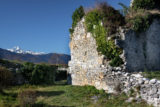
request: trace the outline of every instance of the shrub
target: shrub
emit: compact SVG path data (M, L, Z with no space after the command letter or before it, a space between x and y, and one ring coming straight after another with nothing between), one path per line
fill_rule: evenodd
M35 69L34 67L31 78L31 83L34 84L53 84L55 80L55 73L56 69L55 71L56 68L55 67L43 64L37 64L39 65L35 65Z
M82 19L85 14L84 11L83 6L81 6L75 10L72 16L72 28L70 29L69 30L71 34L74 32L74 29L79 21Z
M160 9L160 1L158 0L134 0L132 6L132 8L136 10L139 9L156 9L154 8L159 9Z
M37 95L36 91L30 90L25 90L18 93L18 99L20 103L21 106L24 107L32 107L33 104L35 104L37 96Z
M151 19L150 14L149 16L148 14L144 16L138 15L131 19L130 18L131 28L138 33L142 32L147 30L152 22L152 17Z
M97 48L98 52L99 52L107 57L107 59L112 60L110 65L114 66L118 66L122 64L123 62L121 58L118 56L123 52L119 48L115 46L114 41L105 39L112 34L116 32L116 30L119 26L124 24L124 19L122 15L120 15L120 13L109 6L105 3L99 3L96 8L88 12L85 17L85 24L88 32L91 32L95 39L96 39L96 43L98 47Z
M145 31L149 28L150 24L149 21L148 16L142 17L136 16L133 22L133 30L135 30L137 32Z
M0 65L0 91L1 93L3 88L8 86L12 84L13 76L13 74L9 71L7 71L9 70L4 67L1 67Z
M114 8L110 6L105 2L101 3L99 3L98 6L99 8L98 9L102 15L103 17L103 23L105 28L109 29L107 33L109 34L107 35L110 35L116 33L116 29L120 26L124 25L125 24L124 17L119 13L120 12L114 9Z
M122 64L123 64L123 60L118 56L115 57L115 58L111 60L110 65L114 67L118 66Z
M125 21L124 22L124 17L119 13L120 12L114 9L114 8L110 6L105 2L101 3L100 3L95 6L97 7L91 10L87 13L85 18L87 29L90 33L92 29L93 31L93 26L96 25L103 23L103 26L108 29L109 29L107 33L108 35L108 36L115 33L117 28L118 27L124 25Z
M95 9L96 10L94 10L90 12L86 15L85 20L86 27L88 32L90 32L94 33L94 26L96 25L100 25L102 21L102 16L99 11Z
M33 84L37 85L42 84L53 84L55 80L55 74L57 67L55 66L43 64L35 64L28 62L26 64L25 62L23 66L20 70L21 75L22 74L25 79L26 80L27 80L29 84Z
M32 72L34 69L34 64L29 62L25 62L27 63L24 63L22 69L21 67L21 72L23 76L25 79L26 80L29 82L31 82Z

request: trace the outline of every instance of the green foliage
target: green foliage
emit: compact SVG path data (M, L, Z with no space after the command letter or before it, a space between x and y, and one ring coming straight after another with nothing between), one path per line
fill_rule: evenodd
M21 72L24 78L29 82L31 82L32 73L34 69L34 64L29 62L25 62L23 65L22 69L21 67Z
M154 8L159 9L160 9L160 1L158 0L134 0L133 3L133 7L132 8L136 10L139 9L156 9Z
M14 69L22 67L22 64L19 62L14 61L10 61L2 59L0 59L0 65L5 67L8 68L13 68Z
M151 79L155 78L160 80L160 71L145 71L144 73L143 71L143 76L145 76L147 78Z
M132 19L130 19L130 22L132 26L131 27L132 29L138 33L145 31L148 29L152 21L150 15L148 15L142 16L138 15L136 16Z
M94 30L94 26L96 25L100 25L102 21L102 16L98 10L94 10L90 12L85 16L85 22L87 30L88 31L94 33L95 33ZM98 33L98 32L97 31L97 33Z
M127 24L126 26L130 28L136 32L139 33L144 32L149 28L152 23L154 19L158 19L160 18L160 14L158 12L154 11L151 11L154 13L149 13L151 12L143 9L138 9L140 10L134 11L134 10L126 16L126 20Z
M3 67L0 66L0 92L2 92L2 90L5 86L6 87L10 85L12 85L13 77L13 75L7 68Z
M53 84L55 80L55 73L57 68L54 66L42 64L36 64L36 65L32 63L28 62L26 62L20 70L20 72L23 76L28 82L29 83L38 85L39 84Z
M70 29L69 30L71 34L74 32L74 29L79 21L82 19L85 14L84 11L83 6L81 6L75 10L72 16L72 28Z
M111 60L110 66L119 66L124 63L123 62L121 58L118 56L123 52L119 48L115 46L114 41L110 40L106 40L107 36L109 36L113 33L115 32L115 28L119 26L123 23L123 19L121 15L115 10L111 7L106 4L101 4L100 3L99 8L89 11L85 17L85 24L88 32L91 32L95 39L96 39L96 43L98 47L97 48L98 52L99 52L107 57L107 59ZM102 23L105 23L105 25L102 25Z
M103 90L98 90L93 86L84 86L86 90L85 90L87 93L88 94L89 92L90 96L101 94L102 96L102 94L106 94L104 90L102 89Z
M130 97L136 97L136 93L134 89L131 89L131 91L130 89L128 93Z
M99 4L98 7L99 7L98 9L101 14L103 18L102 20L103 24L103 25L107 30L107 35L109 36L117 32L117 27L118 29L120 25L121 26L125 24L125 22L124 17L119 13L120 12L114 9L114 8L110 6L106 3L104 2L103 4L103 2Z
M44 64L40 64L42 65L35 65L35 66L32 73L31 79L31 83L34 84L53 84L55 79L55 67L46 65Z
M116 56L111 60L110 64L111 66L116 67L122 64L123 64L123 60L118 56Z

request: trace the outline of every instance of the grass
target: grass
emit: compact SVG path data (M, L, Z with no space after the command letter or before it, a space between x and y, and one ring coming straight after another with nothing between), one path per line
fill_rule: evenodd
M145 71L144 73L143 71L143 76L150 79L159 79L160 81L160 71L152 71L154 72L150 71Z
M94 87L90 86L73 86L64 84L64 82L60 82L56 84L51 86L32 86L30 85L16 86L6 89L5 89L3 94L0 94L0 107L20 107L19 104L19 102L17 96L18 92L22 90L29 89L37 91L37 97L36 104L33 106L31 107L151 107L144 103L145 102L137 103L135 102L127 103L124 101L128 99L128 96L125 94L117 95L113 95L105 93L103 90L96 90Z

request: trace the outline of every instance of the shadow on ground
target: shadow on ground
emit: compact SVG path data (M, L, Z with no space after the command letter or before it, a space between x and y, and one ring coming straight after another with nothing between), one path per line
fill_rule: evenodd
M47 97L56 96L66 93L63 91L39 91L37 92L38 96L44 96Z
M41 104L34 104L33 107L76 107L74 106L61 106L53 105Z

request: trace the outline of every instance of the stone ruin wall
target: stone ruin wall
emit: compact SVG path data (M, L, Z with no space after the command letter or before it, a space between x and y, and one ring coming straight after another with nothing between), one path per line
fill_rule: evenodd
M139 96L150 104L152 104L155 106L160 107L160 81L155 79L150 80L144 77L139 73L128 73L123 71L131 71L129 72L140 71L145 69L156 70L160 70L160 48L159 50L160 44L160 20L155 20L147 31L137 35L134 31L125 29L120 29L120 32L116 34L122 39L118 40L115 40L116 45L123 48L123 53L121 56L125 62L121 67L112 67L105 63L106 61L103 55L98 54L97 49L96 42L91 33L86 32L84 25L84 19L78 23L72 36L70 44L71 54L71 60L69 64L68 74L70 75L68 82L73 85L90 85L94 86L98 89L103 89L109 93L117 93L117 87L120 87L121 91L128 92L130 89L138 87L140 88L138 97Z
M125 63L126 69L127 70L132 72L135 71L140 71L145 69L150 70L160 70L160 48L159 50L160 44L160 20L155 19L146 32L141 32L143 33L138 34L132 30L130 30L120 29L120 31L118 35L121 39L120 40L116 40L116 45L117 45L123 49L123 58Z

